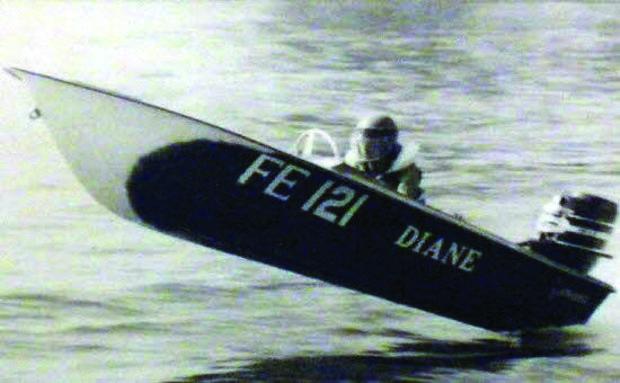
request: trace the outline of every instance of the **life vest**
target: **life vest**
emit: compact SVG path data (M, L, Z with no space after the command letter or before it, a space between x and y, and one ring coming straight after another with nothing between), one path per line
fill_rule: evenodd
M401 190L404 174L410 171L419 171L415 164L415 160L416 156L419 151L419 146L415 143L411 143L405 146L401 146L398 154L390 163L387 171L379 173L368 172L364 166L364 162L360 157L358 152L353 148L346 153L344 159L344 165L355 170L360 173L379 182L381 184L390 189L398 192L402 194L406 194ZM412 197L422 203L426 202L423 190L417 185L414 186L420 191Z

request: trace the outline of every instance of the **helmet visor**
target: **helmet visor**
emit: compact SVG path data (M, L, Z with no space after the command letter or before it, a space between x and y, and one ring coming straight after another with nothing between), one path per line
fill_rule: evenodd
M360 159L368 161L374 161L386 157L394 151L395 143L395 137L391 136L369 137L360 132L355 134L352 138L352 147L356 148L360 157Z

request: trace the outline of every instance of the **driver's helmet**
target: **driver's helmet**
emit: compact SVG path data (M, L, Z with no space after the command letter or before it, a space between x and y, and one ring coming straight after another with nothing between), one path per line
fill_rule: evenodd
M398 129L393 119L388 116L382 115L364 119L359 122L351 138L351 148L356 151L360 160L365 161L375 161L380 160L394 153L398 147Z

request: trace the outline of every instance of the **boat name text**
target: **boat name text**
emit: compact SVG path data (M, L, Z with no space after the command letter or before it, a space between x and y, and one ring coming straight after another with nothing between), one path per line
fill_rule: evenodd
M409 250L424 257L431 259L447 266L453 267L464 272L473 272L478 262L483 255L481 251L468 247L453 241L448 241L430 232L421 230L414 226L408 225L404 231L394 243L398 247Z

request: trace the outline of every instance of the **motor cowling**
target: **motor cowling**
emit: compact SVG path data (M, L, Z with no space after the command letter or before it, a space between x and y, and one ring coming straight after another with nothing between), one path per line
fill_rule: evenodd
M582 273L588 273L596 263L599 258L610 258L612 257L603 251L613 231L618 208L616 203L602 197L586 193L564 193L553 198L544 208L537 222L537 239L527 242L532 250Z

